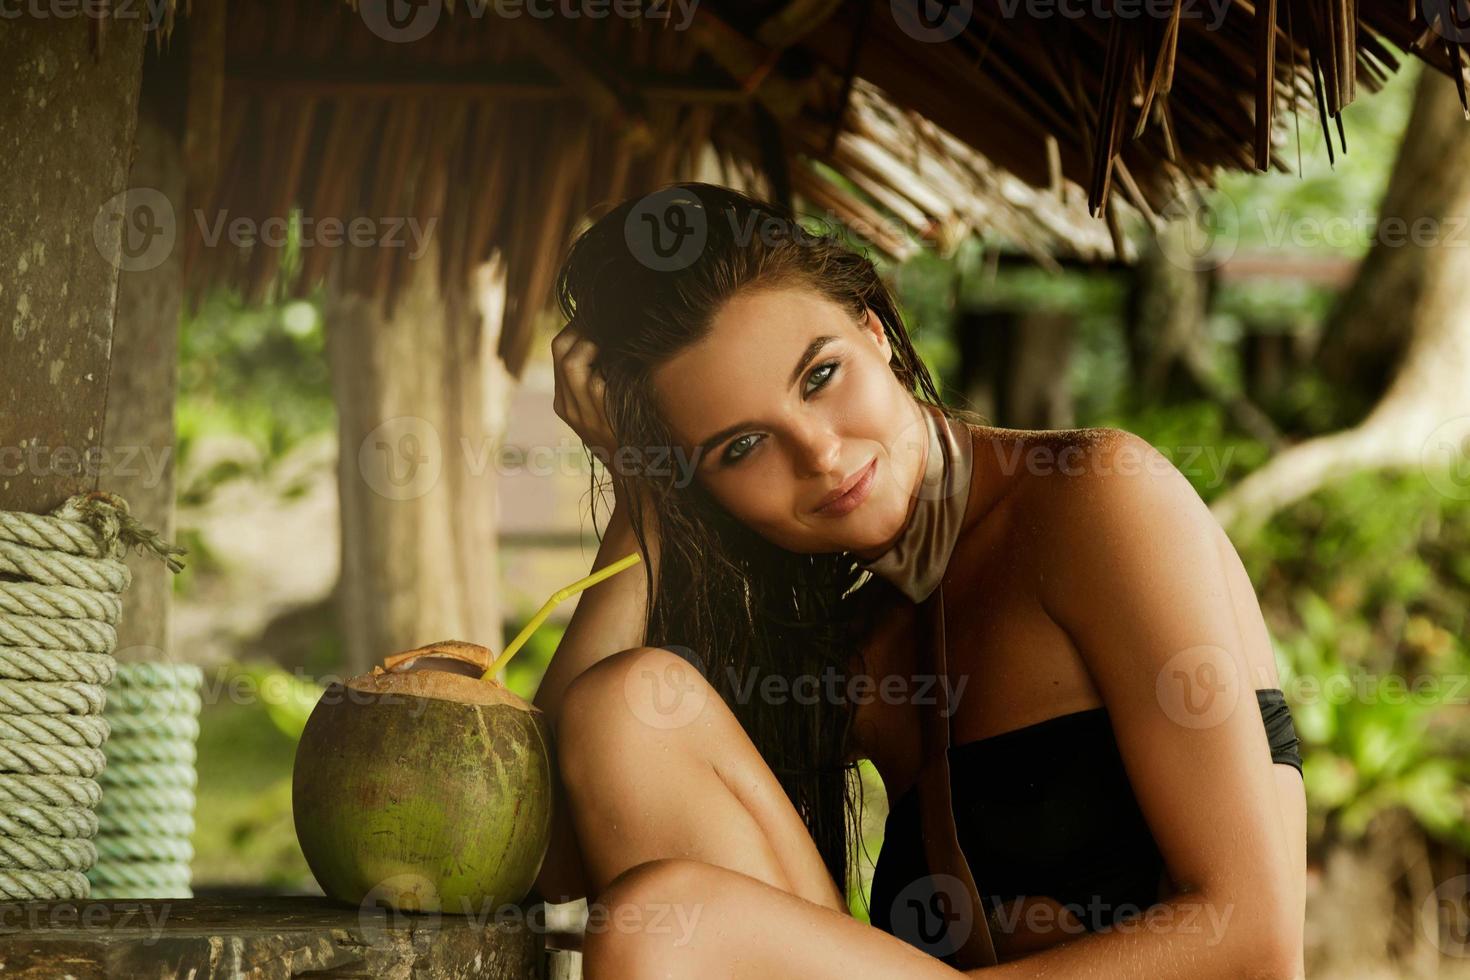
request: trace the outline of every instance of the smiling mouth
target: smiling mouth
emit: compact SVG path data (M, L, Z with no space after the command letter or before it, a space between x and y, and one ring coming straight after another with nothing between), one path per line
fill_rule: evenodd
M869 476L876 466L876 456L871 461L856 473L841 487L826 498L814 509L814 513L824 513L849 496L866 482L870 482Z

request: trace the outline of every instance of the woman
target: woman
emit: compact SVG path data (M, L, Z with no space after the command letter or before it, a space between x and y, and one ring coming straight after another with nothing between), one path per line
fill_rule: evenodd
M536 891L548 900L592 899L583 961L588 977L871 977L960 975L952 952L926 947L925 914L957 920L948 878L926 863L914 797L927 758L921 732L942 709L949 734L953 817L987 915L962 922L966 936L989 931L1000 965L967 971L997 977L1296 977L1302 969L1306 805L1270 643L1251 585L1230 543L1184 477L1142 440L1118 430L1013 431L944 407L873 264L832 237L809 235L784 211L711 184L683 184L612 209L577 239L558 278L559 303L570 322L554 341L557 412L609 467L616 501L594 568L641 547L646 576L618 575L584 593L536 698L554 725L565 803ZM856 811L854 764L870 758L885 782L891 810L867 926L847 911ZM925 678L936 640L918 626L936 598L948 666Z

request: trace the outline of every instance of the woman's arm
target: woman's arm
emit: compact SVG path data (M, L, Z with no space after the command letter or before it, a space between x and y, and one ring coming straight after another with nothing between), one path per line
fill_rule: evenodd
M1288 978L1300 976L1303 940L1302 877L1285 829L1276 778L1221 554L1218 524L1183 475L1145 441L1120 430L1106 430L1073 467L1046 477L1031 516L1052 527L1046 579L1036 584L1047 612L1070 635L1103 698L1130 781L1175 886L1171 894L1133 920L980 973L987 977L1062 975L1071 977Z
M622 650L645 644L647 580L656 581L657 542L655 524L645 515L642 523L649 550L642 563L579 593L574 613L535 694L534 704L545 712L555 739L563 697L570 683L591 665ZM597 365L598 347L570 323L551 340L555 386L553 408L605 467L616 458L617 441L605 415L606 381ZM558 774L551 841L533 891L554 903L573 901L586 895L585 869L565 801L568 796ZM639 549L629 510L635 506L647 516L646 505L636 485L614 478L616 503L591 571L596 571Z
M573 680L594 663L621 650L643 645L645 636L646 570L642 562L580 593L572 617L535 694L533 703L545 712L554 734L558 729L560 707L564 693ZM573 901L586 895L585 870L567 809L565 788L558 781L550 846L534 887L535 892L550 903ZM625 502L620 500L615 506L591 571L602 568L639 549ZM654 528L645 521L645 533L655 561L658 553Z

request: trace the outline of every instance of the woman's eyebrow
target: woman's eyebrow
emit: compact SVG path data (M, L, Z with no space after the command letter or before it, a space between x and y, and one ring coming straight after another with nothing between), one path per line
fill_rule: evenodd
M822 335L813 339L804 350L789 377L788 388L796 384L804 370L817 356L826 345L839 339L836 335ZM723 428L698 444L698 453L702 458L725 439L743 429L753 427L757 423L747 420Z

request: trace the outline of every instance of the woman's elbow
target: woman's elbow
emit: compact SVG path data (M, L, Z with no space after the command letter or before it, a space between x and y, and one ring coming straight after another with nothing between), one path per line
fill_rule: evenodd
M1232 952L1236 975L1251 980L1299 980L1305 975L1303 937L1301 915L1292 913L1288 903L1256 903L1257 914L1240 922Z

